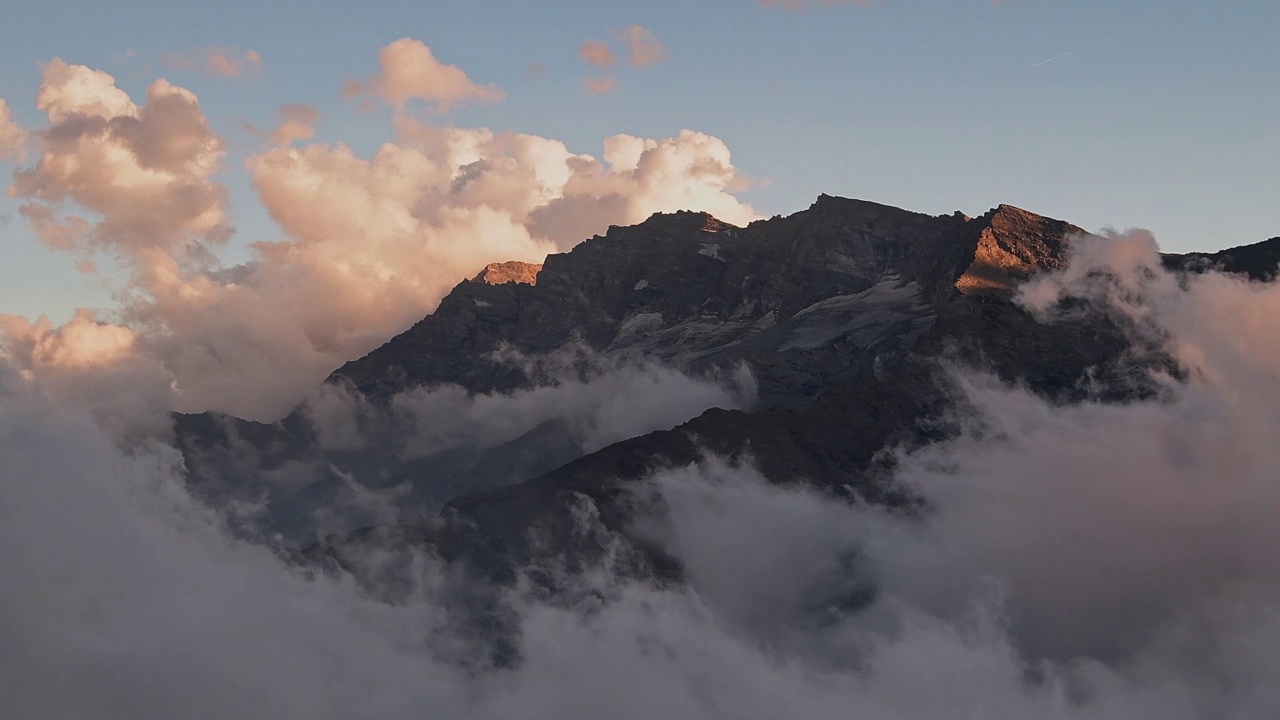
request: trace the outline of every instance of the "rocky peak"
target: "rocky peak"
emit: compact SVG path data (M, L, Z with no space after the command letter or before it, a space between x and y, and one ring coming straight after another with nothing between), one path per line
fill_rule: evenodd
M511 282L530 285L536 285L537 276L544 265L538 263L530 263L515 261L509 261L489 264L472 280L476 282L482 282L492 285L499 285Z
M629 226L610 226L605 237L615 237L620 233L629 236L638 232L659 233L684 233L700 231L714 233L736 228L736 226L718 219L706 212L682 210L670 213L655 213L637 225Z
M980 230L973 261L956 282L956 288L965 295L979 295L994 292L1008 292L1020 281L1037 271L1060 267L1066 260L1068 242L1074 236L1089 234L1085 230L1067 222L1045 217L1010 205L1002 204L977 220Z

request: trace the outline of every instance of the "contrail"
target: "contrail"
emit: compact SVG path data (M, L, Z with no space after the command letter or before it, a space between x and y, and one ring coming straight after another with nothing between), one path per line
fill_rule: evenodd
M1073 49L1060 55L1053 57L1035 64L1030 67L1033 69L1055 61L1061 59L1074 53L1079 49Z

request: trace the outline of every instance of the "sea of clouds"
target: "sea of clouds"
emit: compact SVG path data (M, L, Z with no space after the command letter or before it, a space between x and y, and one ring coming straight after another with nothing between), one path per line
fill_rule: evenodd
M969 404L957 438L901 456L898 477L927 501L925 512L908 516L836 501L802 487L773 487L752 468L715 461L658 473L635 492L660 497L663 511L638 522L685 566L687 584L662 589L625 579L607 566L568 581L592 590L573 602L546 603L515 588L508 599L519 615L519 662L513 667L480 670L452 662L444 648L459 641L437 596L445 572L425 553L408 600L384 604L348 579L296 567L266 547L229 537L218 512L195 501L184 490L180 455L157 442L123 449L87 412L57 401L7 363L0 389L0 606L0 699L23 717L686 717L693 718L854 717L1259 718L1280 709L1280 571L1271 555L1280 537L1280 444L1280 340L1272 331L1280 287L1213 273L1181 278L1162 269L1151 237L1133 233L1077 243L1070 266L1024 286L1019 301L1050 319L1063 297L1085 298L1110 311L1144 341L1161 343L1183 366L1185 378L1165 377L1160 395L1138 403L1057 405L971 369L956 372Z
M392 604L343 574L318 572L278 549L229 532L228 508L206 505L189 494L181 453L165 443L169 410L219 410L269 421L303 401L334 367L371 349L432 310L449 288L490 261L540 259L614 223L632 223L657 210L704 209L736 223L756 217L733 193L742 181L722 141L690 130L659 140L613 136L598 160L545 137L429 125L404 111L407 103L499 102L501 89L477 84L413 40L384 47L378 75L348 87L347 95L394 109L397 136L367 159L342 144L308 143L319 115L302 107L283 109L272 143L245 163L258 194L285 238L257 244L251 263L225 268L216 253L229 237L227 190L215 180L226 149L190 91L157 79L139 104L102 71L57 60L46 64L37 101L49 127L21 129L0 101L0 158L20 164L10 191L47 246L68 252L87 269L104 254L127 270L120 308L108 319L86 311L64 325L0 315L0 702L13 717L175 718L549 718L1260 718L1280 716L1280 486L1280 286L1212 273L1183 277L1163 270L1154 239L1140 232L1077 241L1069 266L1024 285L1017 300L1050 322L1068 297L1114 315L1142 345L1162 347L1182 368L1147 401L1058 405L968 367L953 371L964 397L955 438L898 456L897 478L926 502L912 515L838 501L802 486L776 487L752 468L715 460L656 473L633 490L653 511L635 522L682 564L687 583L661 587L634 580L608 564L559 581L571 590L553 601L516 585L505 600L518 620L518 663L493 668L458 661L471 642L447 611L451 572L423 550ZM641 363L518 395L466 397L450 387L412 390L397 402L424 453L477 437L496 444L550 417L567 418L584 449L678 421L711 405L750 404L749 378L698 379ZM316 395L307 410L331 447L358 441L349 397ZM604 532L585 498L578 521L607 544L625 542Z

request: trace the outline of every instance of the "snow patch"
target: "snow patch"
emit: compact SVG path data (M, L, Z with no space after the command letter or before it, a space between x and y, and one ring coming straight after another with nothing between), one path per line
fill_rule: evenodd
M719 254L720 245L717 243L701 243L701 248L698 252L699 255L702 255L721 262L726 262Z

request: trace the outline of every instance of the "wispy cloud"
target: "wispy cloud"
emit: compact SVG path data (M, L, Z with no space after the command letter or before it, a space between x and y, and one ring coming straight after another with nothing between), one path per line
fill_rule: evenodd
M312 106L300 104L290 104L282 107L277 112L280 122L271 134L271 139L274 144L281 146L287 146L297 141L311 139L314 135L316 126L320 118L320 112Z
M616 62L616 56L606 43L596 40L591 40L584 43L579 47L578 54L585 62L594 67L604 69L611 68Z
M13 118L10 108L4 99L0 98L0 160L20 160L24 159L28 137L27 132L21 128Z
M199 70L216 77L229 78L239 77L260 72L262 68L262 56L254 50L244 50L234 47L204 47L166 56L163 63L174 69Z
M546 77L548 73L548 68L544 63L536 62L529 65L523 78L527 81L537 80Z
M631 66L637 68L643 68L652 66L669 59L670 55L664 44L648 29L639 25L631 25L617 33L617 37L623 42L626 48L628 61Z
M603 77L590 77L584 78L583 83L584 87L588 93L595 95L611 92L617 89L618 84L615 78L611 76Z

